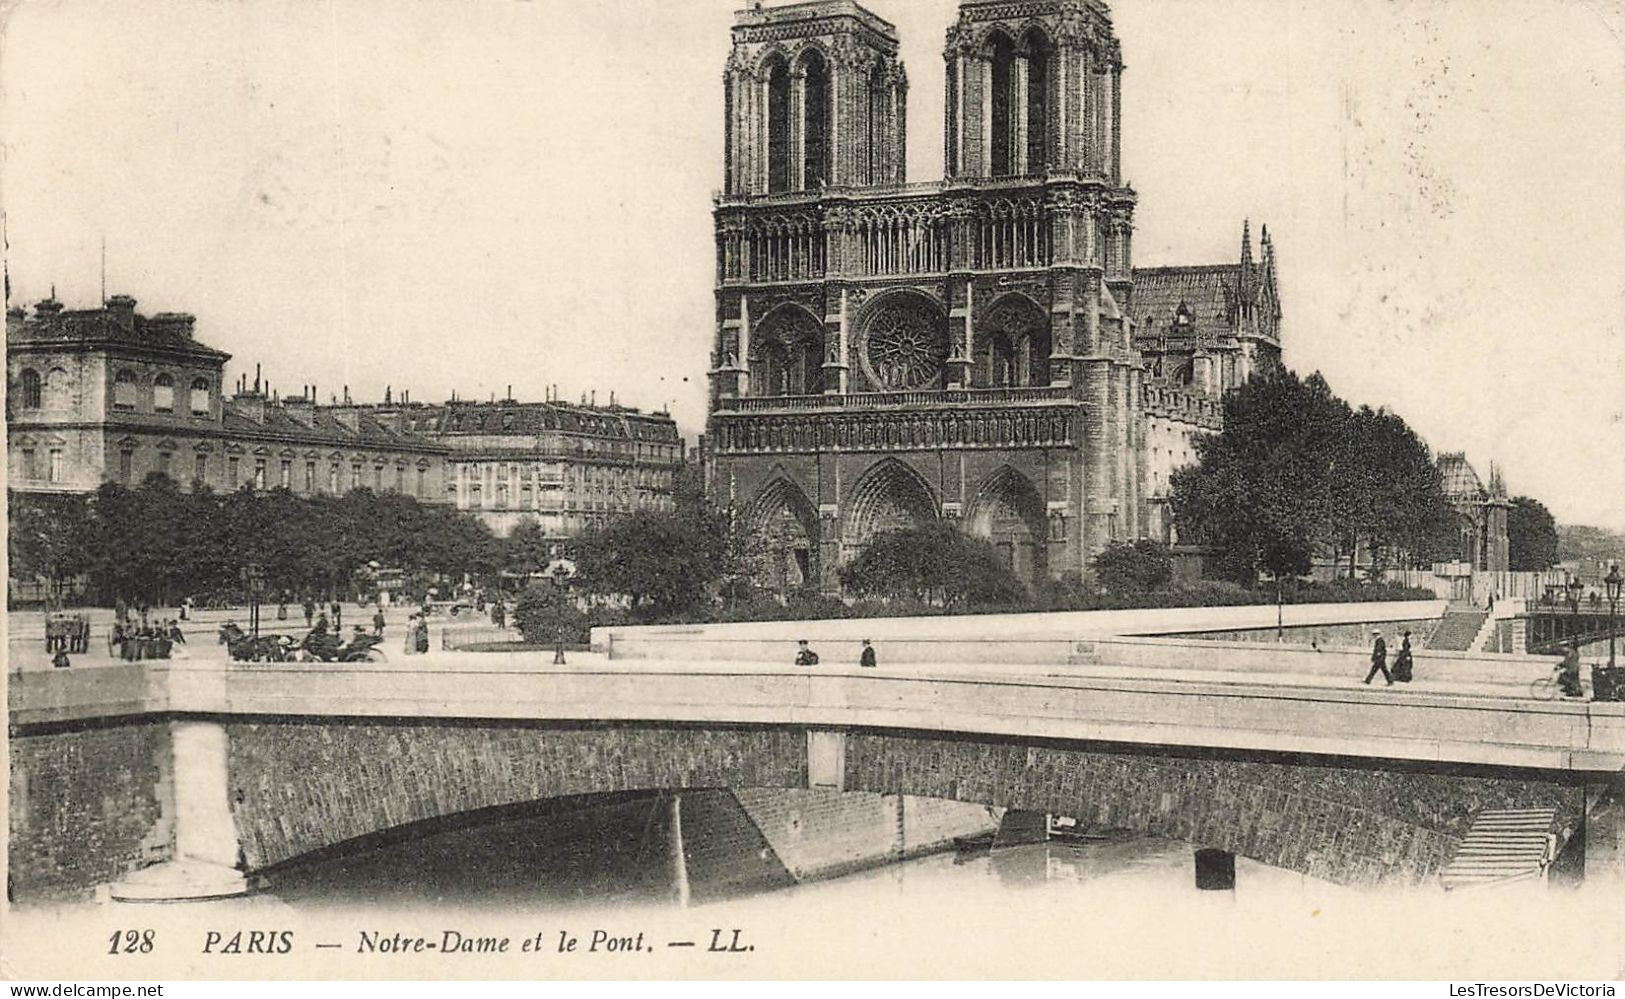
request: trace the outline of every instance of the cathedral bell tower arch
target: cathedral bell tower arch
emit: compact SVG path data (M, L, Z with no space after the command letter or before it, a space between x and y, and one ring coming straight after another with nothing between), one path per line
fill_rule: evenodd
M733 30L733 46L724 72L725 140L725 193L730 196L781 194L903 181L906 158L905 128L907 82L898 53L898 38L894 26L849 0L822 0L777 8L755 7L739 12Z

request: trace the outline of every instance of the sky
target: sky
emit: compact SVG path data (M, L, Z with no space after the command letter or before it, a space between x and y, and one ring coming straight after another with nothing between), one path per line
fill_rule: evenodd
M381 0L24 0L6 7L0 43L0 177L15 301L33 303L54 288L69 308L98 304L106 239L106 291L136 296L141 312L192 311L200 339L233 354L233 374L260 365L281 393L308 385L366 400L410 388L414 399L559 394L671 410L690 441L703 427L713 308L711 194L721 184L722 72L736 0L445 0L433 4ZM1123 172L1139 193L1134 250L1138 266L1235 261L1244 217L1270 227L1280 267L1286 361L1302 372L1320 370L1344 399L1398 411L1438 451L1465 451L1483 476L1496 462L1513 493L1539 497L1561 521L1625 529L1625 7L1608 0L1122 0L1112 7L1125 58ZM942 176L942 38L956 11L952 0L874 0L869 6L898 26L909 76L909 180Z

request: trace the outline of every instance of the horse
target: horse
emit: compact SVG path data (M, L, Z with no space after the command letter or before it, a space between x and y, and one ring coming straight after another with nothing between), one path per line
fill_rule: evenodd
M231 658L236 661L285 661L288 657L286 649L289 642L283 635L265 635L255 638L247 634L233 622L228 621L219 628L218 644L225 645Z

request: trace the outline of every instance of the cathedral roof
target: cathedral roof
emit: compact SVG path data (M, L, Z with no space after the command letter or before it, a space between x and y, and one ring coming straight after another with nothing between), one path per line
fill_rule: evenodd
M1487 494L1482 481L1467 460L1464 452L1440 453L1437 462L1445 495L1450 498L1469 497L1481 497Z
M1235 289L1240 283L1241 264L1172 267L1136 268L1133 272L1132 317L1143 331L1162 331L1175 324L1182 306L1188 311L1193 333L1206 342L1234 331Z

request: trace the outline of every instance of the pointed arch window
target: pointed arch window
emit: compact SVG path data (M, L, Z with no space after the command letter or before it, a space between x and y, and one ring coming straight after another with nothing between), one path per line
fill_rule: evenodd
M789 66L781 57L773 57L766 68L767 109L768 193L784 192L790 190L792 181L790 127L792 114Z
M1034 27L1023 37L1023 46L1027 67L1026 100L1026 172L1032 174L1042 173L1051 166L1050 145L1051 73L1053 49L1043 32Z
M803 99L804 189L816 190L830 183L830 127L831 109L829 68L822 56L814 50L807 53L803 63Z
M990 41L991 56L989 68L992 75L992 104L988 118L991 134L989 138L991 151L990 168L992 176L1007 176L1014 173L1014 134L1013 95L1015 48L1009 37L1000 32L994 35Z

